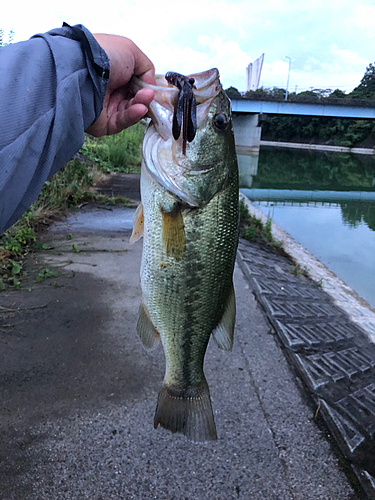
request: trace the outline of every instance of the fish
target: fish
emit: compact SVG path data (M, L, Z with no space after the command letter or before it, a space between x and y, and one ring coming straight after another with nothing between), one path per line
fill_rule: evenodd
M211 335L220 349L232 350L236 312L236 303L233 282L233 273L238 242L239 208L238 169L232 125L230 101L223 89L217 68L189 76L179 86L175 77L156 75L156 86L149 85L133 77L134 91L147 87L156 91L148 113L150 121L143 140L143 157L141 169L141 202L136 211L131 244L143 236L143 247L140 273L142 296L137 327L137 332L145 348L152 351L161 341L165 353L166 367L164 380L158 398L154 419L154 428L160 426L174 433L181 433L194 442L215 441L217 434L209 389L203 369L205 354Z

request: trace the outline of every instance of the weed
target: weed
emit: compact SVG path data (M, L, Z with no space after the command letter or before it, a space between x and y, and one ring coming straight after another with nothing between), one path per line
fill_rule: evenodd
M36 241L36 236L34 230L30 227L14 226L0 238L0 245L12 255L16 256L21 255L23 248L31 243Z
M258 233L256 227L252 226L247 226L249 227L244 227L242 231L242 237L249 241L255 241L256 237Z
M43 251L41 250L46 250L48 249L48 245L43 243L37 240L33 246L32 245L30 249L32 252Z
M38 282L43 282L45 279L53 277L57 277L59 275L57 272L49 270L50 269L44 268L46 269L42 269L39 273L36 280Z
M8 262L7 267L13 275L15 275L20 274L20 273L22 269L22 264L21 264L18 262L16 262L11 259L9 259Z
M308 277L309 275L309 271L307 267L305 265L303 268L299 265L301 264L297 264L292 268L291 268L289 272L295 276L299 276L304 275L302 276Z
M145 121L140 123L114 136L92 139L86 138L82 151L87 157L100 165L91 166L76 159L72 160L61 170L45 183L40 194L35 202L16 224L0 237L0 291L4 290L8 285L19 287L23 272L20 261L27 252L49 249L47 245L37 241L36 232L42 227L48 225L50 221L66 209L73 207L85 202L107 203L112 206L118 203L130 203L123 197L111 198L95 193L92 188L98 178L103 176L102 170L107 172L111 170L127 172L139 171L141 159L141 145L146 125ZM73 250L78 252L77 246L72 246ZM67 235L67 240L71 239L72 235Z
M20 285L21 283L17 277L13 276L10 277L9 276L7 280L10 285L12 285L17 291L20 287Z
M272 219L270 218L268 218L264 227L263 235L265 239L269 242L273 241L272 228Z
M141 147L146 125L146 121L142 121L118 134L110 136L106 136L98 139L86 137L85 142L80 151L85 156L92 161L100 165L102 171L107 173L113 171L131 173L140 172L140 167L142 156Z
M249 241L254 241L258 238L262 239L269 245L278 250L282 250L283 247L282 242L274 240L272 233L272 219L269 217L264 225L261 220L254 216L250 215L248 208L244 201L241 198L239 205L240 220L241 232L241 236Z
M240 221L244 221L250 218L250 216L248 208L243 199L241 199L239 203L239 209Z

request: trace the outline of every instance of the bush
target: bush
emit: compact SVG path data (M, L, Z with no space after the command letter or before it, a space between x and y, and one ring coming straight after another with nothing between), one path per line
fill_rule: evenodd
M130 173L135 173L140 172L140 168L142 157L142 142L146 127L146 122L142 121L116 135L102 137L98 139L86 137L85 142L80 152L92 161L99 164L102 170L107 173L111 171Z

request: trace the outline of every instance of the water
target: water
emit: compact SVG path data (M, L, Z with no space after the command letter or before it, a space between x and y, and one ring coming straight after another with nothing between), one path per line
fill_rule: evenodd
M351 287L373 307L375 307L375 161L371 156L284 150L274 148L260 150L258 168L251 180L251 188L243 190L255 205L298 241Z

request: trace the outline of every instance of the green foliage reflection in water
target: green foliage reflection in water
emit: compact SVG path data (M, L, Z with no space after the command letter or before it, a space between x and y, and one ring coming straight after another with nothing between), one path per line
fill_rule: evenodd
M253 188L273 189L308 190L355 191L375 191L375 159L368 155L356 155L299 151L272 148L268 149L262 148L260 154L257 174L253 179ZM375 203L356 201L332 201L341 206L341 213L344 223L352 227L364 224L375 231Z
M272 148L262 148L260 154L257 174L254 178L252 187L262 188L289 189L321 189L344 190L375 190L373 183L375 176L375 163L373 157L366 155L355 155L332 153L322 153Z

